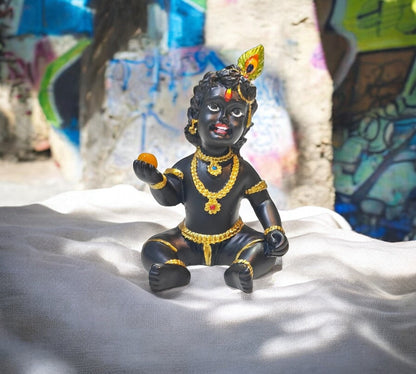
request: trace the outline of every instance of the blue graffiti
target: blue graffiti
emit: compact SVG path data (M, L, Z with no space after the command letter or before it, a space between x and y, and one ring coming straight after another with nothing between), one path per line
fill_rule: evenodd
M191 1L175 0L170 0L170 7L168 17L169 23L168 48L190 47L204 44L205 10L198 8L196 4Z
M110 61L108 78L113 82L117 82L120 89L128 94L129 105L136 108L130 114L130 118L141 117L142 138L141 143L141 151L145 150L147 122L150 118L154 119L156 124L167 130L175 137L179 136L182 131L163 120L153 109L159 93L162 81L166 83L171 96L172 103L175 104L181 92L190 90L193 86L193 82L190 77L198 77L209 68L217 70L223 68L225 65L214 52L201 47L187 49L173 50L166 54L161 54L157 48L137 60L125 59L114 59ZM109 104L110 112L113 111L110 98Z
M31 34L38 35L55 35L76 34L93 35L93 15L92 11L89 7L90 0L25 0L22 9L17 35Z
M153 51L153 54L147 54L145 58L136 60L126 59L111 59L110 65L122 65L121 87L123 91L128 91L133 66L143 65L145 69L145 76L152 79L152 85L148 92L151 97L157 90L161 79L169 78L169 88L172 92L176 88L175 81L182 78L188 77L199 76L210 66L217 71L226 66L213 51L208 51L202 48L195 51L193 50L187 53L182 50L180 55L172 51L167 55L161 55L157 49ZM114 74L109 76L112 79L120 80L120 77L115 78ZM180 64L175 64L171 61L180 61Z

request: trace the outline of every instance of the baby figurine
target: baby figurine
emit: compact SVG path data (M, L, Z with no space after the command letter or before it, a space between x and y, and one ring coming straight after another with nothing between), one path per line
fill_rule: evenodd
M134 161L133 168L138 178L150 185L152 195L161 205L170 206L184 204L186 215L184 221L174 228L153 236L144 243L141 254L143 264L149 271L149 283L152 291L156 292L189 284L190 273L187 267L193 265L228 265L224 275L226 285L250 293L253 289L253 279L264 275L274 266L277 256L283 256L288 250L288 244L278 211L268 193L266 182L262 180L252 166L240 156L240 149L246 140L244 136L252 125L252 116L257 109L256 87L250 82L262 73L264 50L261 44L243 54L238 61L238 66L232 65L216 72L208 72L195 88L188 112L188 123L185 129L185 137L197 148L194 153L182 159L162 174L156 168L154 163L141 157ZM239 216L239 208L242 198L247 198L265 231L259 232L245 225Z

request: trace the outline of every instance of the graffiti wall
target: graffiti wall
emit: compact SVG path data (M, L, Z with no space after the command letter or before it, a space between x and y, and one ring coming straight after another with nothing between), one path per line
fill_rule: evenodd
M312 0L305 3L304 17L290 0L279 4L272 0L259 4L255 1L212 1L208 11L207 0L152 0L139 7L134 0L123 2L123 7L113 1L61 0L3 0L1 16L6 20L7 43L2 48L2 80L12 87L11 98L26 105L26 114L31 117L29 98L41 108L45 122L50 126L50 146L61 164L71 164L70 169L81 174L87 188L137 181L131 171L131 161L142 151L156 153L161 165L168 167L194 149L186 141L183 134L192 89L207 70L215 70L234 62L243 51L263 42L269 43L267 68L257 81L259 109L253 119L255 125L248 134L248 142L241 151L268 182L281 208L287 207L287 192L300 180L297 196L311 204L320 200L324 206L332 207L332 176L325 173L329 167L330 131L325 127L329 121L326 101L319 99L331 90L316 29ZM254 27L249 44L234 43L225 50L205 45L207 13L215 12L216 25L229 28L223 34L247 42L245 28ZM229 22L230 17L237 17L235 10L255 12L263 15L272 6L278 9L260 25L265 32L258 30L257 24L244 24ZM314 159L313 173L305 166L300 174L298 144L303 144L302 160ZM323 90L312 100L299 85L301 81ZM327 181L321 187L322 193L313 193L311 178ZM298 126L297 140L287 109L289 101ZM275 46L276 37L269 30L281 34L282 45ZM306 72L307 78L302 80L291 78L299 75L299 69ZM285 26L275 27L277 15L279 23ZM226 7L229 13L222 13Z
M80 144L80 135L78 119L79 111L79 84L81 67L80 60L82 52L90 42L88 38L77 41L76 45L58 57L48 65L44 73L38 95L39 101L45 115L49 123L58 131L64 135L66 139L78 148Z
M126 182L145 187L131 171L131 162L141 151L156 154L161 169L171 167L177 160L194 151L194 147L186 141L183 131L187 123L187 111L194 87L206 72L220 69L236 61L241 50L221 54L217 51L204 46L204 28L206 13L206 1L187 1L175 0L168 2L152 2L148 7L146 35L131 41L129 50L117 53L107 64L105 84L106 96L103 108L104 112L99 121L89 124L84 131L86 139L91 139L86 148L87 167L84 172L88 184L95 185L122 183ZM250 160L269 184L273 194L278 197L282 207L286 202L287 182L292 179L296 169L297 155L292 126L284 105L282 85L276 75L265 73L257 81L259 109L253 117L254 126L247 135L248 141L242 150L243 156ZM108 136L98 139L94 135L100 127Z
M328 25L347 40L348 44L343 61L339 64L338 77L343 77L334 95L334 169L336 193L336 210L345 216L356 230L374 237L391 241L416 238L416 49L416 2L412 0L379 1L373 0L335 0Z
M49 124L61 139L58 148L67 147L72 149L69 158L76 158L79 151L79 131L78 116L80 56L93 33L93 16L87 0L2 0L0 13L2 18L1 82L10 88L8 100L12 110L17 114L16 121L19 125L15 127L16 137L26 138L28 148L32 147L36 150L44 150L50 148ZM45 121L47 127L42 135L32 134L34 123ZM41 113L36 108L40 105L43 115L34 118L33 112ZM62 151L55 155L58 159Z

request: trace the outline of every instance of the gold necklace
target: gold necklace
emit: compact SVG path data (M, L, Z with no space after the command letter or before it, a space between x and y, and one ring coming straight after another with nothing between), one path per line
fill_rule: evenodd
M233 154L231 147L226 155L217 157L205 155L200 148L201 147L197 147L197 150L195 154L197 158L203 161L208 162L209 162L209 165L207 166L207 170L211 175L216 176L220 175L222 172L222 166L219 164L221 163L229 160L233 157L234 153Z
M217 201L227 195L230 191L234 185L239 171L239 160L237 155L233 154L233 164L230 176L228 181L220 191L216 192L212 192L207 189L199 178L197 174L197 161L198 159L196 153L195 153L191 163L191 174L193 182L198 192L202 195L208 199L208 201L205 205L204 210L210 214L215 214L221 210L221 204Z

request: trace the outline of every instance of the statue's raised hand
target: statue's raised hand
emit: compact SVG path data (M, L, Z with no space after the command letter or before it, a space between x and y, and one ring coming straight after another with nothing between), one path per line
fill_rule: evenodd
M289 244L285 234L278 230L273 230L266 235L266 244L265 255L269 257L283 256L289 249Z
M146 183L151 184L156 184L162 180L162 175L157 169L157 160L153 155L149 154L141 154L133 163L133 168L136 175L139 179Z

